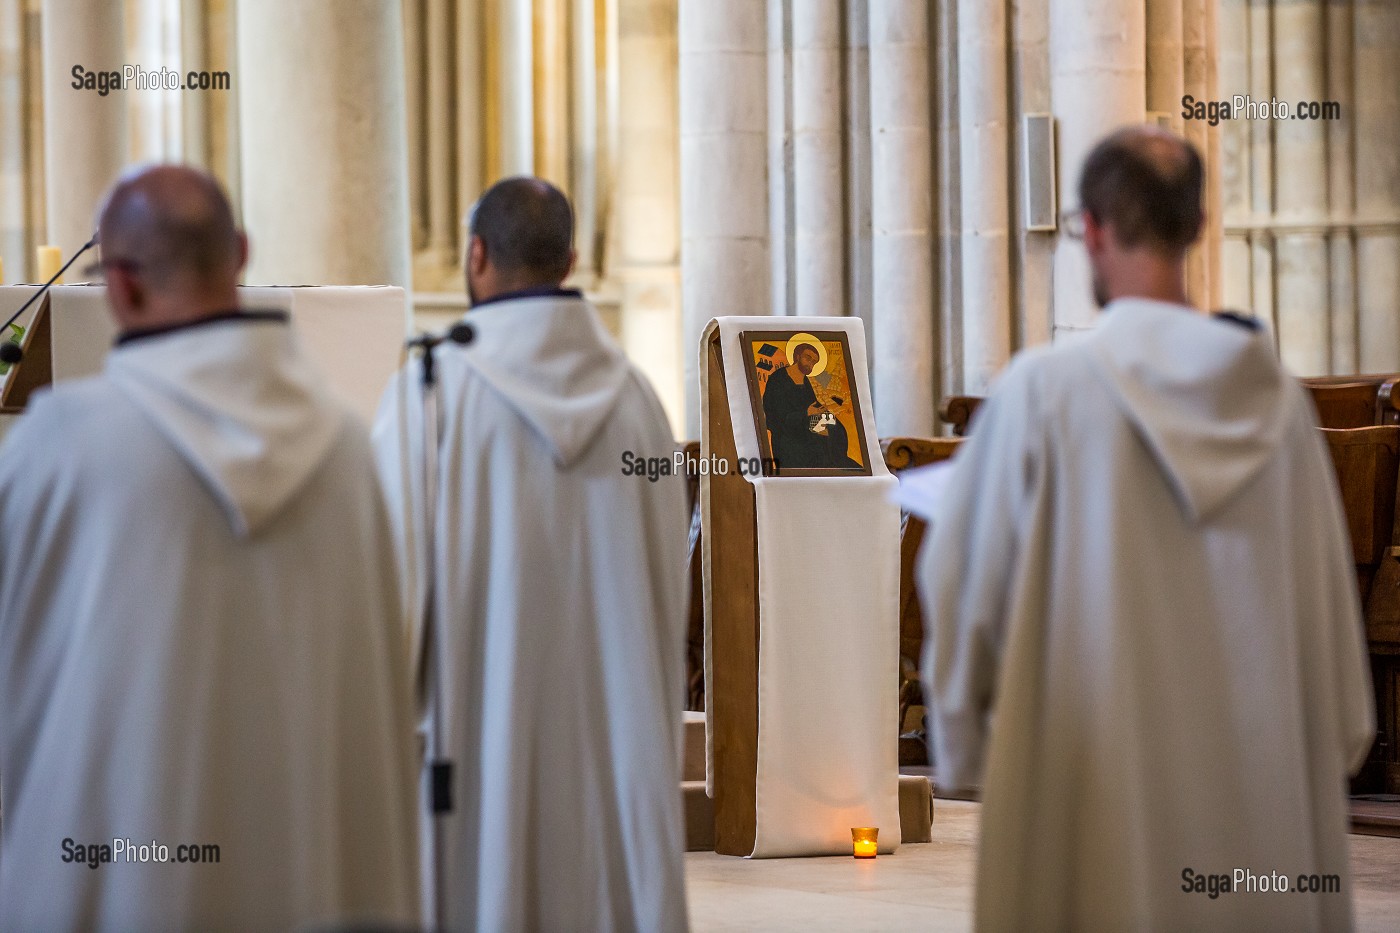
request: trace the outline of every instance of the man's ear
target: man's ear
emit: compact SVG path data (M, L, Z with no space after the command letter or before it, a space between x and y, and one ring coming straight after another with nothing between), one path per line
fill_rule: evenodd
M568 265L564 276L564 280L567 280L574 270L577 262L577 251L571 248L570 252Z
M246 267L249 259L250 252L249 241L245 231L237 230L238 252L237 270L241 279L241 274Z
M1100 224L1096 218L1086 210L1082 215L1083 229L1084 227L1083 241L1087 252L1092 255L1102 252L1105 247L1110 234L1105 226Z
M469 271L474 275L479 276L484 273L488 262L487 247L481 236L473 235L470 239L467 260Z
M145 298L141 284L138 278L119 266L113 265L107 270L106 283L109 303L120 326L125 329L140 326L144 313Z

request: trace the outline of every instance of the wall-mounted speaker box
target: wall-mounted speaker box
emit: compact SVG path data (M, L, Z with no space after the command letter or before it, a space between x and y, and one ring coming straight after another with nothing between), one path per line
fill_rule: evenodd
M1048 113L1028 113L1023 116L1023 183L1025 224L1028 231L1053 232L1057 229L1057 213L1055 127L1054 117Z

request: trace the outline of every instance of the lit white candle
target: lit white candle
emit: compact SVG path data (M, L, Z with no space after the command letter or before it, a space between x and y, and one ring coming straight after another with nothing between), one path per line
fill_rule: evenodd
M62 266L62 255L58 246L45 245L37 247L38 282L44 283L57 274Z

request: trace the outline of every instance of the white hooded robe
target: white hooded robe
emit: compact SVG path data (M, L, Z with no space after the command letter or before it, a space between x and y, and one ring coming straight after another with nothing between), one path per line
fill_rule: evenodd
M1347 775L1361 764L1374 734L1373 704L1353 567L1334 474L1307 397L1277 362L1268 333L1145 299L1110 304L1101 327L1083 339L1018 357L980 413L935 511L919 574L927 618L924 671L939 785L984 788L975 919L979 930L1342 930L1351 923L1347 841ZM1195 893L1195 877L1237 870L1264 873L1338 875L1341 893Z
M625 475L624 453L669 460L675 445L664 413L646 380L625 358L582 297L562 293L495 301L466 315L477 336L466 349L446 343L436 353L440 385L440 481L433 608L447 633L441 711L432 707L437 657L427 656L423 693L442 728L446 757L453 762L455 810L434 820L441 834L443 929L455 931L674 931L686 929L679 763L685 673L687 519L682 477ZM420 374L416 361L387 392L374 437L392 510L404 535L405 568L417 620L425 617L423 431ZM434 872L425 864L429 903Z
M285 322L268 316L205 323L127 342L112 351L100 377L60 385L37 399L0 449L0 779L3 783L3 831L0 835L0 929L147 931L281 930L417 920L412 713L392 538L365 429L323 391ZM165 846L169 862L96 861L117 841ZM184 845L217 845L217 861L179 862Z

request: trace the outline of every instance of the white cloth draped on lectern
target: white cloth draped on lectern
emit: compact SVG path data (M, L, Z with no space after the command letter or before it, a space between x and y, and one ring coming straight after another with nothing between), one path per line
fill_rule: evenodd
M900 512L890 498L898 485L882 461L874 422L863 325L856 317L723 317L711 322L700 345L702 381L709 379L704 357L716 328L723 348L726 386L738 458L761 457L739 335L745 330L842 331L851 349L848 364L861 409L872 475L843 477L755 477L759 593L758 745L754 858L850 853L852 826L879 826L879 851L892 852L900 842L897 727L899 554ZM708 387L702 387L704 452L710 451ZM710 538L706 536L704 565L708 581ZM708 510L708 480L701 480ZM710 631L707 600L707 667ZM714 680L707 669L707 692Z

